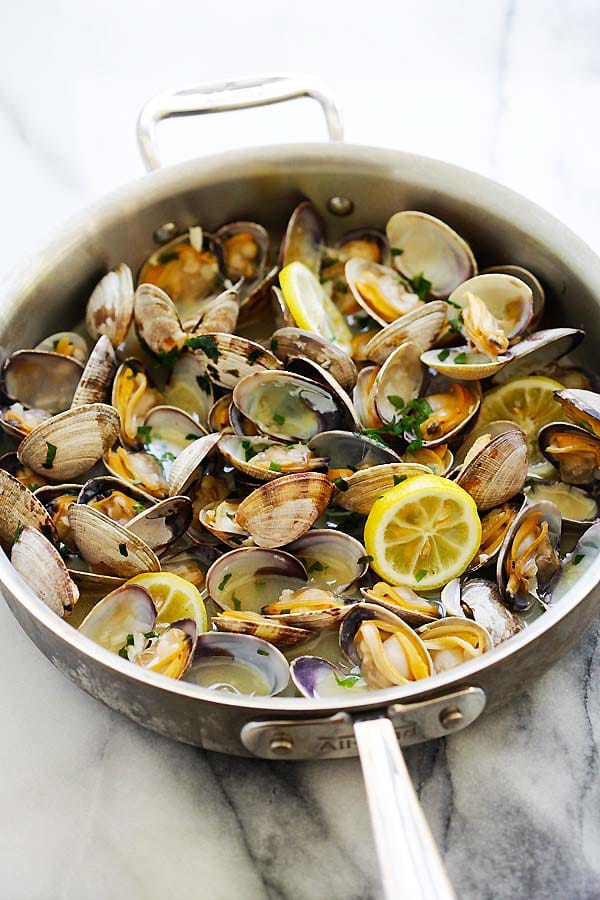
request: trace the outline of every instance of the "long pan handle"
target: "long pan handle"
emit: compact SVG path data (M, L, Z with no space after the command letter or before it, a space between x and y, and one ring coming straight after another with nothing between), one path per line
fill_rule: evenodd
M342 114L336 98L323 82L308 75L284 74L269 74L194 85L165 91L151 98L144 106L139 116L137 128L138 145L147 170L159 169L161 165L157 139L157 126L161 121L173 117L199 115L251 108L306 97L313 99L319 104L325 119L330 141L343 141Z
M355 720L354 730L364 777L386 900L457 900L447 875L441 857L413 786L391 722L387 717Z

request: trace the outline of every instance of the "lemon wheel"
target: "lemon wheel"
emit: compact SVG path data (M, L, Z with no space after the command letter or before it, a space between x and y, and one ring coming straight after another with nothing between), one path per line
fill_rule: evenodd
M367 552L372 558L372 567L389 584L406 586L421 591L439 588L464 572L479 548L481 537L481 524L475 503L466 491L446 478L433 475L417 475L389 490L375 502L367 519L364 536Z

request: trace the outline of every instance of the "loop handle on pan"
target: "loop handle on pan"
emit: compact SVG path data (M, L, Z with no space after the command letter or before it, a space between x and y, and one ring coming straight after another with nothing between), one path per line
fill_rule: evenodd
M359 752L386 900L457 900L450 883L434 839L415 791L391 721L385 717L355 720L354 731Z
M142 109L137 122L137 135L139 147L146 168L150 171L161 167L157 141L157 126L163 120L174 117L198 115L258 107L305 97L312 98L318 102L325 118L330 141L343 141L342 113L338 102L327 86L317 79L303 74L271 74L211 83L202 83L184 88L167 90L151 98Z

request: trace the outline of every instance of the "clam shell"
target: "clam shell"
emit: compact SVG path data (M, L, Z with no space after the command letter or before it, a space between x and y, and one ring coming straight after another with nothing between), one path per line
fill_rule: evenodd
M72 356L81 363L85 363L89 355L88 345L86 339L78 333L69 331L60 331L50 335L37 344L33 349L58 353L65 356ZM68 346L64 349L60 349L60 345L66 341Z
M340 594L349 589L367 573L369 563L365 548L357 539L341 531L333 531L329 529L312 529L284 549L303 562L310 580Z
M514 431L523 431L516 423L510 420L496 420L496 421L481 425L476 425L470 432L468 436L456 451L454 458L454 462L455 470L462 466L466 457L476 440L483 435L488 434L493 438L501 434Z
M271 644L255 636L243 634L230 634L218 632L208 632L198 636L195 653L190 672L188 672L187 680L193 681L193 666L203 659L216 656L222 664L227 659L238 659L258 669L266 679L269 689L267 693L271 696L281 693L289 684L289 665L280 651Z
M118 412L111 406L97 403L77 407L54 416L36 427L24 438L17 451L19 459L37 473L53 481L68 481L89 471L113 445L118 438L120 422ZM55 450L52 458L52 446Z
M528 502L536 502L540 500L548 500L556 504L561 511L562 521L566 524L576 527L580 527L590 523L598 517L599 508L597 499L588 492L575 486L555 481L546 481L540 478L524 489Z
M245 283L252 285L259 279L264 270L268 255L269 247L269 235L265 228L257 223L246 221L238 221L223 225L215 233L215 237L220 241L223 251L225 276L233 282L243 279ZM241 234L250 235L257 250L256 257L252 258L240 254L244 261L242 265L235 254L235 248L230 246L230 240ZM247 271L251 267L253 271Z
M192 353L184 353L179 357L172 370L163 392L165 404L178 407L191 416L195 417L204 430L209 430L209 414L214 402L212 382L206 372L206 366L200 357ZM212 428L210 430L221 430Z
M435 645L439 639L452 637L453 633L468 631L475 635L478 640L477 653L474 655L480 655L492 649L492 638L486 629L476 622L460 617L447 617L428 624L419 629L419 634L432 659L434 672L444 671L449 668L454 668L461 663L453 661L453 657L448 658L447 654L452 652L444 649L438 649ZM465 659L460 662L465 662L469 659Z
M424 377L424 369L420 361L420 347L412 341L407 341L394 350L380 369L376 376L373 388L375 395L375 405L380 418L385 423L390 423L398 413L398 406L394 404L390 398L400 399L405 403L417 398L420 393Z
M219 332L233 333L236 329L240 310L239 294L237 289L227 289L216 297L208 300L203 304L198 320L190 330L189 334L194 337L204 334Z
M491 638L494 647L521 631L523 626L519 619L510 612L503 604L499 588L495 582L484 579L468 579L463 586L461 598L476 622L486 630Z
M0 540L4 547L11 547L19 529L27 525L31 526L42 532L53 543L58 544L58 537L50 515L43 505L26 486L4 470L0 470Z
M76 503L69 508L68 515L73 535L79 551L84 559L95 569L101 573L128 578L143 572L160 572L160 564L155 554L145 542L130 530L116 523L98 510L85 505Z
M358 683L363 681L355 676L348 676L348 672L340 669L328 660L320 657L306 655L297 657L290 663L290 674L295 687L301 695L310 699L317 699L347 693L348 687L354 688L353 693L359 690Z
M147 546L159 556L185 534L191 523L193 514L192 504L188 497L174 496L159 502L140 513L128 523L127 529L135 534L145 542Z
M217 631L252 635L268 642L279 649L287 649L293 647L314 637L314 632L308 629L286 625L274 619L255 613L250 615L246 612L227 611L213 617L212 621Z
M547 425L540 429L538 436L538 441L541 452L560 473L561 481L570 484L581 485L592 484L600 478L600 437L585 429L573 424L556 422ZM554 453L550 448L556 445L556 436L566 434L584 444L588 450L588 454L577 454L573 451L568 454L560 453Z
M381 325L385 326L412 311L420 308L424 305L417 295L413 293L411 287L401 282L395 270L390 267L381 265L370 261L352 257L345 265L345 278L356 301L367 313L373 319ZM375 307L375 301L367 296L363 286L375 282L378 286L378 294L377 301L379 305Z
M285 469L279 468L272 469L263 465L253 464L253 455L246 461L247 451L261 452L273 448L278 449L283 454L292 450L296 446L273 441L262 437L246 437L230 434L222 434L217 448L227 461L239 471L251 478L261 481L270 481L289 473L306 471L325 467L326 460L318 458L311 452L306 465L299 463L295 466L290 463Z
M201 347L194 351L202 360L206 360L206 369L213 382L227 389L233 389L244 377L249 375L282 368L281 362L268 350L261 345L249 339L226 333L212 333L203 336L213 341L206 353Z
M422 273L432 283L431 294L434 298L445 299L462 282L477 272L477 265L470 247L455 231L442 221L426 213L408 210L397 213L391 217L386 226L386 233L392 250L397 249L403 252L394 256L394 265L409 280Z
M503 383L508 380L536 372L575 349L584 337L584 332L578 329L570 328L555 328L535 332L529 335L518 343L514 344L510 349L511 359L494 377L495 383Z
M309 440L308 446L317 456L329 458L329 469L358 469L393 462L401 462L400 456L393 450L364 435L340 430L323 431Z
M211 432L220 432L230 427L230 414L229 412L232 401L232 393L227 393L216 401L211 407L208 414L208 427Z
M421 354L421 362L426 366L433 369L441 374L456 380L468 381L481 380L497 375L512 359L512 353L501 354L493 361L483 354L472 350L465 345L458 347L430 350Z
M336 489L333 495L332 502L336 505L363 515L368 515L375 501L385 492L408 477L425 474L431 475L431 470L426 466L417 464L399 462L374 466L354 472L350 477L336 480Z
M169 494L172 496L184 494L196 478L207 457L219 443L220 433L213 433L201 437L191 443L179 455L173 464L169 476L168 482Z
M72 357L68 357L57 353L38 350L19 350L12 354L4 365L2 375L4 389L9 399L18 401L26 406L45 410L50 414L59 413L69 408L83 371L83 365Z
M156 285L143 283L138 286L135 293L134 306L134 319L136 331L139 339L145 345L155 354L160 356L179 351L184 347L187 337L186 333L183 329L176 306L166 292Z
M533 314L533 295L530 287L518 278L504 274L478 274L458 285L449 297L449 303L462 308L466 305L466 294L471 293L479 297L485 304L510 340L523 332L530 322Z
M282 243L280 251L281 266L282 268L294 261L303 262L316 276L320 272L322 253L322 248L325 242L325 227L322 219L316 208L308 199L298 205L292 213Z
M591 430L596 436L600 437L600 394L589 390L569 389L555 391L554 396L570 420L581 427Z
M190 667L197 642L198 631L196 621L188 618L179 620L171 624L159 635L158 639L134 658L135 664L141 667L174 679L180 679Z
M519 611L526 610L531 606L535 598L530 595L510 595L507 590L506 562L509 556L514 539L518 531L527 518L540 513L540 523L548 522L548 538L553 548L557 551L560 543L562 521L559 508L553 503L546 501L537 501L537 502L525 505L514 520L505 538L497 559L496 570L496 579L503 601L508 607ZM548 583L538 583L538 596L543 597L549 587Z
M340 347L318 335L296 327L283 327L274 332L271 339L271 348L283 363L287 363L290 358L298 356L307 358L316 363L328 372L345 391L350 391L356 382L357 374L356 366L350 358Z
M381 427L384 424L379 416L375 402L375 388L377 377L380 371L380 367L374 366L368 366L363 368L359 371L356 384L354 388L352 397L355 409L361 424L366 429L373 429Z
M94 341L103 335L107 335L114 347L118 347L125 341L133 318L134 298L134 289L132 272L126 264L122 263L103 277L93 291L88 301L86 309L86 329Z
M96 343L88 359L72 399L71 407L73 408L87 405L93 403L104 403L109 402L111 393L111 384L117 368L117 361L113 347L107 335L102 335Z
M533 315L529 327L536 327L543 315L545 304L545 292L538 278L529 270L520 265L505 265L489 267L482 271L481 274L503 274L515 277L526 284L532 290L533 310Z
M367 344L364 351L366 357L381 366L387 359L392 351L406 341L412 341L420 347L422 352L431 348L439 336L445 321L448 307L443 301L432 301L403 315L374 334Z
M286 476L265 484L255 490L243 500L238 509L236 521L244 530L248 532L259 547L266 548L280 547L293 541L302 536L314 523L328 506L333 490L331 483L325 475L318 473L301 473Z
M125 584L110 593L92 608L79 627L79 631L95 642L115 653L126 645L128 635L140 632L145 633L152 631L157 615L156 608L149 593L142 586Z
M258 612L266 599L270 601L278 599L283 589L287 588L294 589L301 583L305 583L307 579L306 570L300 561L286 551L275 549L270 550L254 547L236 549L224 554L211 565L206 574L206 591L220 610L234 609L233 596L239 591L242 609L249 609ZM256 582L262 580L266 582L262 589L267 592L261 600L255 602L245 593L250 586L256 591ZM268 582L272 581L270 593Z
M521 491L527 476L527 442L522 430L516 429L502 433L491 439L467 465L463 466L455 482L471 495L480 511L491 509L509 500Z
M51 609L60 616L68 615L79 598L79 591L71 579L64 562L55 547L36 528L26 525L13 545L11 553L11 561L14 567L36 595Z

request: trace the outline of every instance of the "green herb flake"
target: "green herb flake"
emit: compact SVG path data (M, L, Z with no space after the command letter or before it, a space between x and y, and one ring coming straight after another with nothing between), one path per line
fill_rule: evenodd
M578 554L574 557L573 562L573 566L578 566L585 557L585 554Z
M45 462L42 464L44 469L52 469L57 450L56 446L46 441L47 452Z
M348 482L342 477L338 477L332 480L334 484L340 491L344 492L348 490L349 488Z
M290 608L286 608L279 611L279 615L284 615L292 613Z
M165 451L160 458L160 462L161 464L168 461L174 461L176 458L175 454L169 451Z
M250 441L248 440L242 440L242 448L244 451L245 457L245 461L248 462L255 456L256 456L259 451L255 450Z
M171 262L179 259L179 255L178 251L167 251L158 257L157 263L161 265L165 265Z
M418 582L422 581L426 576L428 571L424 570L419 570L415 575L415 580Z
M189 337L187 341L187 345L194 350L200 349L209 359L216 363L221 355L217 342L214 336L209 334L202 335Z
M454 357L453 362L456 365L461 365L466 364L467 360L467 356L466 352L463 352L458 354Z
M134 642L134 635L131 633L129 633L126 638L126 646L133 646Z
M373 561L373 557L370 555L364 555L359 558L357 562L361 565L365 564L369 564Z
M349 675L341 679L334 671L334 676L338 686L349 688L353 687L360 679L360 676L356 675Z
M218 591L223 591L225 588L228 582L231 578L232 577L232 573L228 573L226 574L225 574L221 582L218 586Z
M423 272L420 272L412 278L412 287L421 300L426 300L431 290L432 284L425 276Z
M273 420L276 424L282 426L285 422L285 416L281 415L282 414L275 413L273 416Z
M19 539L24 529L24 525L19 521L16 527L13 539L13 543L16 543Z
M200 389L206 394L210 394L211 390L211 383L209 377L206 375L196 375L196 382Z
M232 598L232 602L234 610L239 611L242 609L242 604L240 600L235 596Z
M128 660L129 659L127 650L127 646L123 646L118 652L118 655L123 658Z
M32 483L28 483L27 486L28 489L32 492L36 490L41 485L39 485Z
M403 398L397 395L387 395L387 399L396 409L401 410L404 408L405 404Z
M138 426L136 436L144 445L150 444L152 427L150 426L145 426L141 425L143 426Z
M151 639L156 638L159 636L158 632L152 631L150 631L143 634L146 639Z
M407 480L407 476L403 475L399 476L394 474L393 477L393 482L394 486L395 486L402 483Z
M271 461L269 465L269 470L277 472L281 472L281 465L275 461Z
M314 560L310 565L306 565L306 569L307 573L318 572L322 572L326 570L328 566L324 566L319 560Z
M239 370L237 369L231 368L233 369L228 369L226 370L226 374L230 375L235 378L239 378L240 376Z
M448 320L448 325L451 332L459 334L462 333L462 329L464 324L462 308L456 317Z
M438 353L438 359L443 362L447 359L450 353L449 349L445 348Z
M192 433L190 433L185 436L185 440L188 441L193 441L200 437L200 435Z
M55 352L60 342L60 339L57 338L52 341L52 348Z
M401 255L405 252L402 248L396 247L391 247L391 253L392 257L396 257Z
M259 655L268 657L269 656L269 652L261 648L258 648L257 650L257 654Z
M145 508L143 504L136 502L133 507L135 514L138 515L144 512Z
M263 353L262 348L256 348L249 353L247 359L248 364L253 364L259 360Z
M127 548L126 543L119 543L119 550L120 554L124 557L128 557L128 552Z

